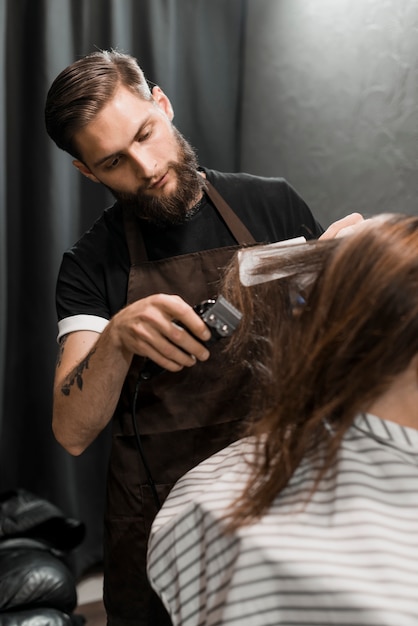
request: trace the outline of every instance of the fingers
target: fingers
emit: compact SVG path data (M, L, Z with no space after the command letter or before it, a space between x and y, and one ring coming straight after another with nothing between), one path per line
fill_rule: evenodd
M142 333L140 339L138 334L137 340L138 349L146 356L160 365L165 369L172 371L177 371L185 367L192 367L196 362L196 360L205 361L209 356L209 351L184 328L170 320L166 326L165 322L161 327L153 328L141 329Z
M364 222L363 216L359 213L354 212L342 218L331 224L325 232L321 235L320 239L329 239L341 237L345 236L353 232L360 224Z
M162 294L157 294L140 300L128 306L116 315L112 320L118 340L126 351L149 358L165 369L172 371L177 371L185 367L193 366L197 360L204 361L209 357L209 350L200 342L209 340L211 333L205 324L190 306L179 297Z

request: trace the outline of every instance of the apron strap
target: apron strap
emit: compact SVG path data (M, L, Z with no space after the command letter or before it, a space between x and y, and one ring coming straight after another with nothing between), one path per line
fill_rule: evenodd
M230 206L224 199L210 182L210 181L206 179L206 191L222 218L239 245L255 244L256 242L253 236L234 212Z
M238 244L242 246L256 243L257 242L246 227L211 183L206 178L205 185L205 191ZM138 265L149 260L142 235L141 230L138 226L138 220L132 210L123 209L123 216L125 235L129 251L131 265Z

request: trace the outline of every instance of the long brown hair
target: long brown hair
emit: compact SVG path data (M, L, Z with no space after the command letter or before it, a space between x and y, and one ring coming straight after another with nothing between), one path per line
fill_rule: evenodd
M127 54L114 50L107 51L103 50L94 52L76 61L61 72L53 82L48 92L45 107L45 121L48 134L58 147L68 152L76 158L81 159L74 141L74 135L92 120L112 97L117 87L122 85L136 93L146 100L151 100L151 92L145 77L135 58Z
M230 527L235 528L260 517L286 485L303 458L315 458L320 467L315 486L334 464L341 440L358 412L363 411L388 388L395 377L405 370L418 351L418 218L392 214L365 222L363 228L346 238L314 241L293 248L287 256L273 256L263 262L261 273L282 272L286 277L249 287L240 285L238 264L236 258L226 275L222 293L243 312L243 321L229 348L233 357L248 364L252 371L254 393L249 413L252 417L247 434L255 437L258 450L246 489L231 509Z

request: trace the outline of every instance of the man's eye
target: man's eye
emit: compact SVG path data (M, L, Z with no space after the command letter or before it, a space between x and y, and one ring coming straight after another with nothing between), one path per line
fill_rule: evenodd
M106 165L106 169L113 169L117 167L120 162L120 157L116 157L110 162Z
M137 140L138 142L142 142L147 140L150 136L151 135L151 131L146 131L139 135L138 134Z

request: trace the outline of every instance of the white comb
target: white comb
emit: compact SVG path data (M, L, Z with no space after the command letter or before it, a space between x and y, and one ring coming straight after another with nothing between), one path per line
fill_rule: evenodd
M282 272L262 274L255 273L258 267L262 264L263 260L272 256L285 256L293 246L306 243L305 237L301 236L295 238L269 244L256 246L249 248L240 250L238 253L239 273L240 281L244 286L249 286L285 277L287 272Z

